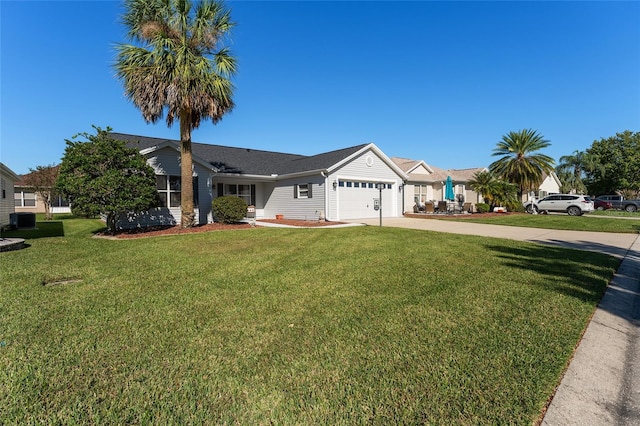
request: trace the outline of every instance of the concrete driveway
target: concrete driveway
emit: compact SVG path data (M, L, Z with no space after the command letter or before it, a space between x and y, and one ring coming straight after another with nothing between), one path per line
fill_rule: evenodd
M640 235L551 230L470 223L463 220L454 221L431 219L397 218L382 218L383 226L503 238L605 253L623 259L597 308L565 373L542 422L544 426L589 425L640 425ZM379 226L379 219L364 219L350 222Z
M506 226L472 223L462 219L456 220L421 219L404 218L383 218L382 225L388 227L398 227L461 234L485 236L532 242L605 253L621 258L625 256L632 245L638 238L639 234L619 234L595 232L565 231L534 228ZM361 223L373 226L379 226L379 219L361 219L348 222Z

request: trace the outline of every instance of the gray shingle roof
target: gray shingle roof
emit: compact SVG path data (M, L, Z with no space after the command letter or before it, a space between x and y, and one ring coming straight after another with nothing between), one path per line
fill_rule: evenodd
M217 168L224 173L232 173L269 176L273 174L281 175L316 170L323 170L332 166L366 146L365 144L310 156L242 148L214 145L192 142L192 153ZM180 142L176 140L138 136L119 133L110 133L113 138L127 142L128 146L142 150L167 142L171 142L179 146Z
M463 182L467 182L473 178L476 173L486 169L482 167L463 169L449 169L445 170L432 165L428 165L434 172L428 175L414 173L410 173L409 176L410 180L426 182L440 182L445 180L449 175L453 179L454 183ZM391 160L397 165L406 173L420 163L420 161L405 158L393 157Z

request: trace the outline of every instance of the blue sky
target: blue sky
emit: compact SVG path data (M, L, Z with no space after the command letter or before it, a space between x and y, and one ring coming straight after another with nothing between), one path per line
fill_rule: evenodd
M487 166L497 158L490 155L503 134L526 128L538 130L552 145L543 152L555 158L588 148L593 141L625 130L640 131L640 2L499 2L227 1L237 25L230 44L239 61L235 96L236 108L215 126L206 120L193 134L193 141L309 155L372 142L388 155L418 159L445 169ZM113 70L116 43L126 41L121 23L122 3L113 1L0 1L1 31L0 160L20 175L37 166L60 162L67 139L80 132L92 132L91 124L123 133L179 139L178 124L169 129L164 121L147 125L138 110L127 100Z

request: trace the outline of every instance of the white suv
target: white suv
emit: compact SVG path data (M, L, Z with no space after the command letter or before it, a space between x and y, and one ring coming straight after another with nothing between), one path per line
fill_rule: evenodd
M565 212L572 216L578 216L594 210L594 204L589 196L573 194L553 194L536 201L528 201L524 203L525 210L529 213L548 212Z

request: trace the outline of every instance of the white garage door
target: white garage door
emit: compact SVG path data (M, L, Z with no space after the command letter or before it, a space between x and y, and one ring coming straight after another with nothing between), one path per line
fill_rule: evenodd
M376 218L380 216L380 211L375 209L376 200L380 198L380 192L375 182L355 181L340 181L338 188L338 215L340 220L345 219ZM394 191L395 186L390 184L385 184L385 188L382 191L382 213L383 217L396 216L395 208Z

